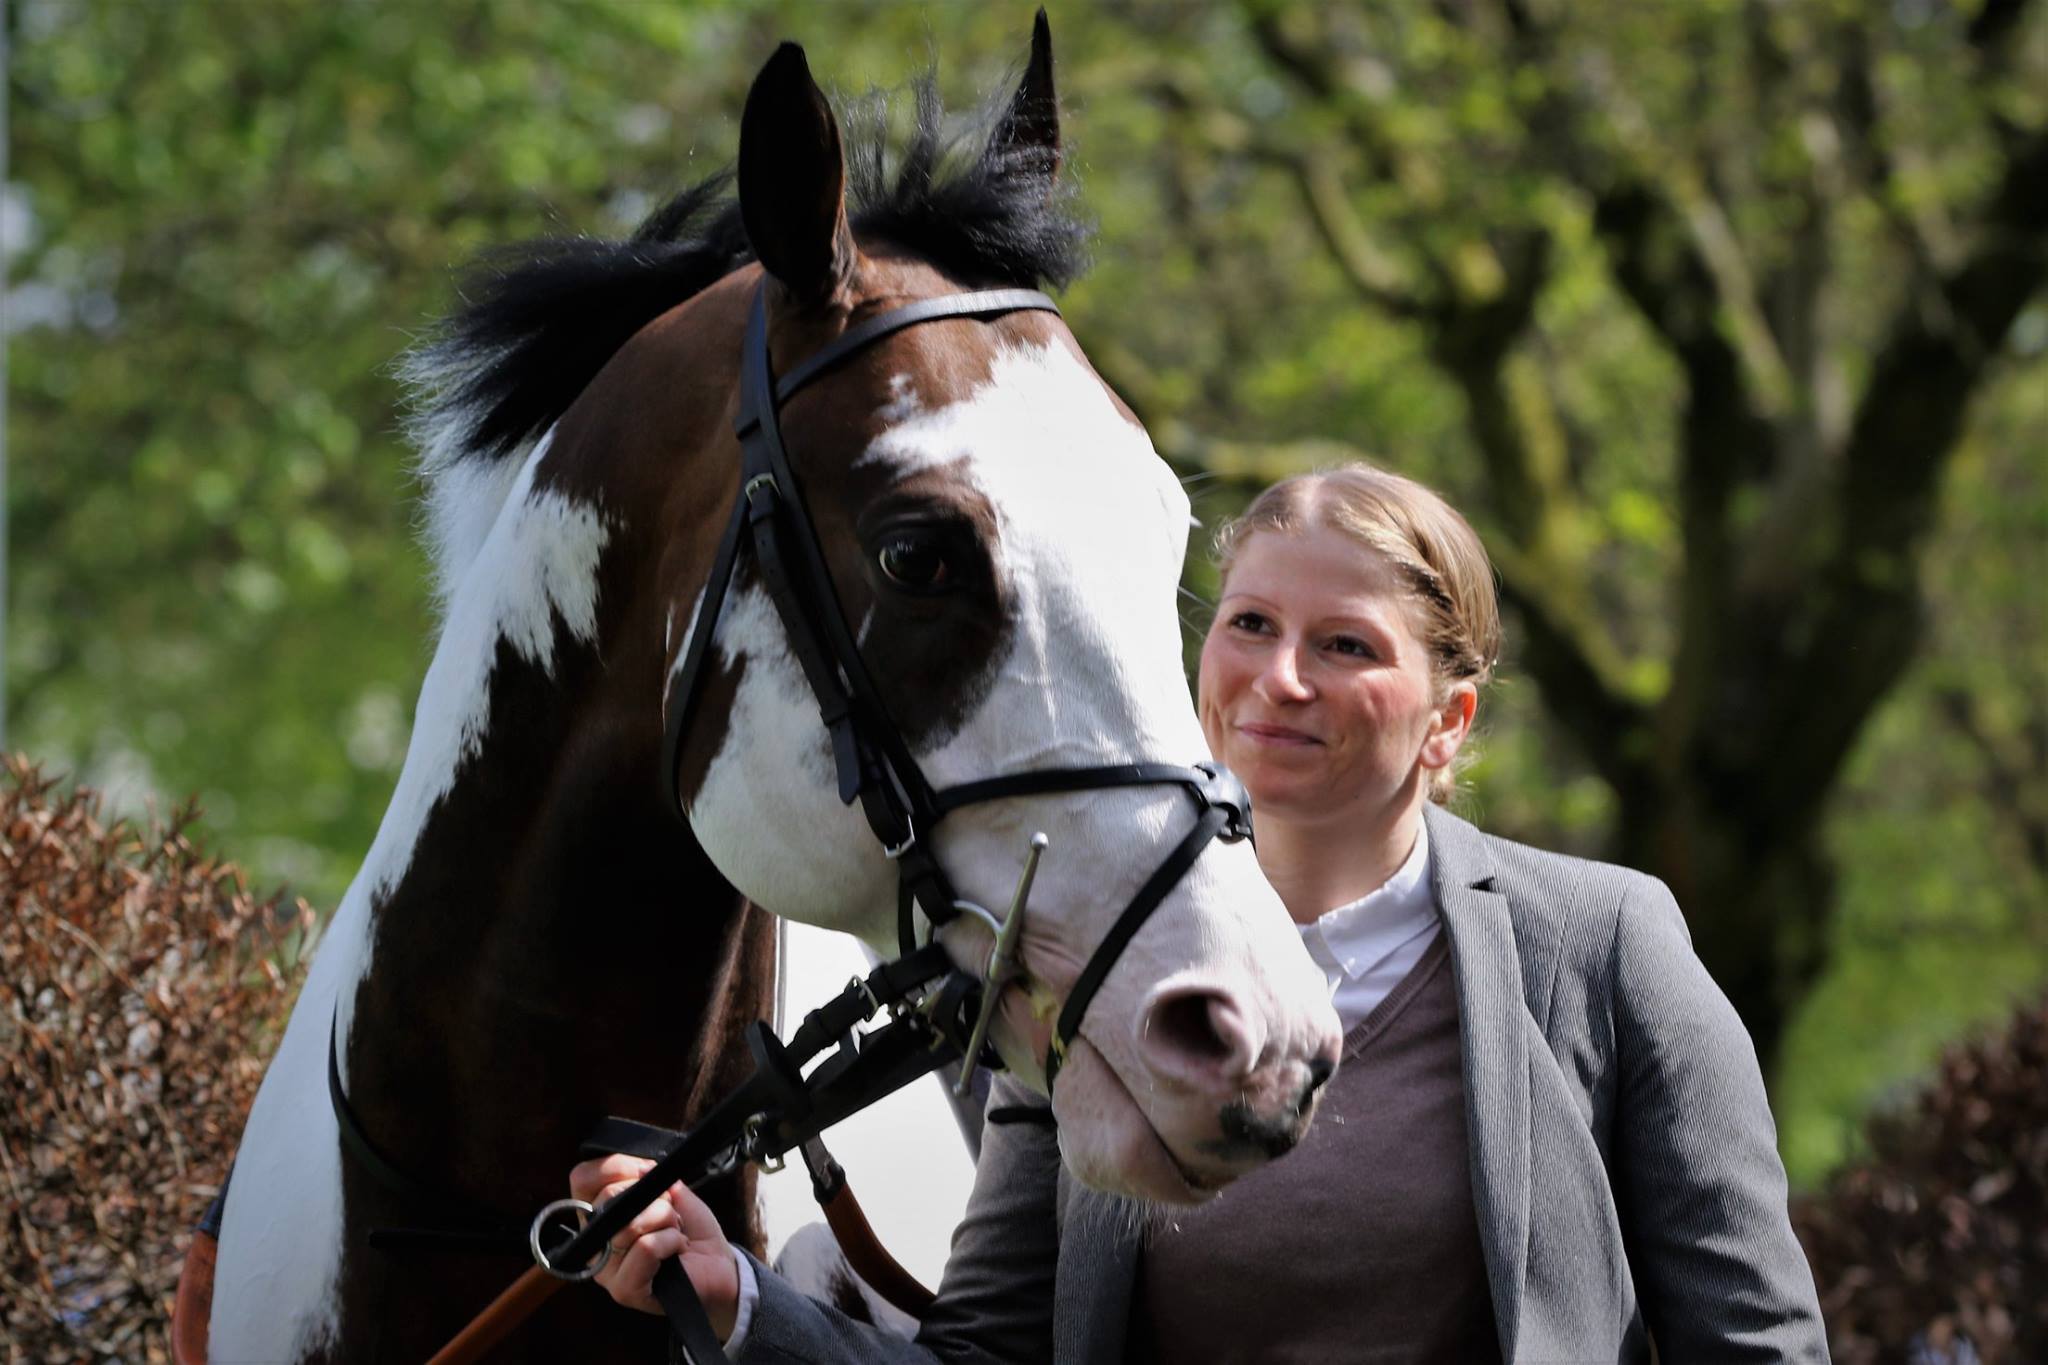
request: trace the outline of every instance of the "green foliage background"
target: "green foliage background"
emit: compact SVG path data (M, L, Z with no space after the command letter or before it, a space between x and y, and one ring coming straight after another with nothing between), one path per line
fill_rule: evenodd
M332 904L369 841L398 770L433 627L393 362L453 297L454 268L481 249L540 233L621 233L668 191L727 162L747 81L779 37L802 39L820 76L846 91L898 83L932 62L956 107L1005 85L1023 58L1029 10L961 4L665 5L623 0L336 4L15 0L9 9L10 178L6 187L10 568L6 685L9 745L142 802L199 792L212 836L262 877ZM1341 136L1343 109L1303 98L1246 34L1277 7L1130 2L1052 7L1073 171L1100 226L1097 267L1065 300L1076 333L1190 476L1204 512L1227 511L1247 481L1360 448L1482 507L1488 493L1463 406L1413 321L1362 306L1286 178L1244 149L1277 130L1300 145ZM1796 1180L1814 1181L1848 1150L1856 1117L1920 1075L1940 1045L2048 980L2048 664L2039 585L2048 579L2048 312L2037 299L2012 330L1950 465L1924 567L1930 629L1914 666L1863 731L1823 833L1841 871L1832 960L1789 1028L1776 1080L1785 1151ZM1462 245L1476 224L1540 221L1558 245L1536 312L1541 341L1510 373L1550 414L1532 427L1580 490L1566 550L1602 570L1589 603L1642 697L1669 686L1677 554L1673 446L1681 376L1612 281L1585 204L1530 170L1530 93L1431 15L1465 6L1384 6L1404 82L1380 102L1401 175L1351 180L1355 212L1486 270ZM1800 155L1797 130L1732 98L1744 52L1674 42L1672 31L1738 34L1745 7L1725 0L1618 0L1600 9L1607 53L1651 127L1686 145L1740 142L1760 165ZM1597 854L1616 800L1513 662L1488 705L1473 808L1497 832ZM1813 3L1795 17L1891 25L1884 79L1914 96L1918 155L1890 193L1910 216L1966 202L1996 171L1969 131L1979 110L1935 34L1940 5ZM1855 343L1893 268L1847 198L1842 331ZM1741 229L1769 240L1774 203L1757 195ZM1869 367L1852 343L1841 362L1852 379Z

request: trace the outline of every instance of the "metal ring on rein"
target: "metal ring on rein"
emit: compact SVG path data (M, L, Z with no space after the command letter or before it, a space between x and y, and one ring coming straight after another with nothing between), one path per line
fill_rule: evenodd
M592 1279L607 1265L613 1253L611 1245L607 1242L594 1259L579 1270L571 1271L558 1270L550 1261L541 1241L542 1226L556 1213L573 1212L578 1215L580 1229L597 1210L591 1203L578 1199L566 1198L551 1202L537 1213L530 1227L529 1246L534 1259L541 1269L555 1278L574 1283Z

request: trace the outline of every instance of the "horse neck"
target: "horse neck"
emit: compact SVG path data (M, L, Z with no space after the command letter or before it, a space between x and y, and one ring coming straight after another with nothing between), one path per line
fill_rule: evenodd
M491 1202L556 1193L577 1142L607 1112L680 1126L743 1078L739 1029L767 1010L774 949L765 914L748 908L658 798L659 716L649 716L647 680L660 677L659 631L576 631L572 620L555 618L553 650L540 662L496 640L482 744L423 822L405 869L373 907L370 960L353 997L346 1056L349 1096L369 1133L403 1169ZM635 599L628 554L608 555L595 598L622 604ZM448 711L423 692L421 718Z

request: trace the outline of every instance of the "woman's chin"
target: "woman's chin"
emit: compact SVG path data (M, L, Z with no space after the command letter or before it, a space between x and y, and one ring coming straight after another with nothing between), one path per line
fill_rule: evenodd
M1211 1174L1182 1165L1111 1068L1092 1048L1078 1047L1061 1073L1053 1101L1063 1161L1076 1178L1093 1189L1151 1203L1191 1205L1209 1200L1234 1173Z
M1323 763L1326 754L1320 749L1242 755L1238 762L1229 765L1232 772L1246 786L1255 810L1300 806L1327 799L1327 785Z

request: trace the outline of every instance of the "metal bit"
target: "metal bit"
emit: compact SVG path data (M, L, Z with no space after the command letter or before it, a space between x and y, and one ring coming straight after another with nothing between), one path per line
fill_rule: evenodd
M964 1051L959 1076L953 1088L955 1097L964 1098L970 1093L974 1068L990 1027L1001 995L1010 982L1025 976L1018 952L1027 901L1041 856L1050 843L1047 836L1040 831L1032 836L1026 860L1006 917L999 929L985 972L979 1011Z

